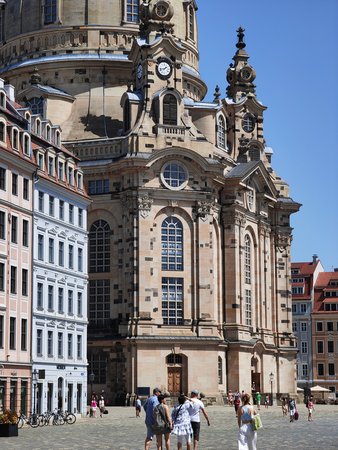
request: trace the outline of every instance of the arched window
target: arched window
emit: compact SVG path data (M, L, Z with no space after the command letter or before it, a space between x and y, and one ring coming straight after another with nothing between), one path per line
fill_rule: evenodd
M57 130L55 134L55 143L59 148L61 145L61 133Z
M181 221L175 217L170 216L162 222L161 233L161 252L162 270L174 271L178 271L183 270L183 227Z
M129 22L139 23L139 0L126 0L126 20Z
M251 267L252 263L251 258L252 260L251 249L251 240L248 234L245 237L245 244L244 255L245 259L244 263L245 267L245 283L247 284L251 284Z
M28 134L24 134L23 137L23 151L25 155L30 156L30 136Z
M193 6L191 5L188 9L188 35L190 39L194 40L195 34L195 14Z
M254 145L250 147L249 152L250 160L253 161L259 161L260 159L260 149L255 145Z
M89 238L89 271L94 273L110 272L110 241L111 231L108 223L102 220L94 222L90 229Z
M51 128L48 124L46 127L46 138L49 142L51 139Z
M41 134L41 122L38 118L36 121L36 134L40 136Z
M130 130L131 125L130 108L130 104L129 100L126 100L124 104L123 113L124 130L126 133L129 129Z
M44 23L47 24L52 24L56 22L57 18L57 0L45 0L44 11Z
M17 150L18 150L19 146L19 131L15 128L13 128L12 133L12 147Z
M218 357L218 384L223 384L223 362L221 357L219 355Z
M163 124L168 125L177 125L177 101L176 97L172 94L166 94L163 99Z
M6 106L6 96L4 92L0 92L0 106L3 108L7 107Z
M226 149L226 135L225 122L223 117L221 116L219 116L217 126L217 143L218 147L223 148L221 149Z
M26 102L26 106L28 106L31 110L33 114L37 114L43 116L43 99L38 97L34 97L32 98Z

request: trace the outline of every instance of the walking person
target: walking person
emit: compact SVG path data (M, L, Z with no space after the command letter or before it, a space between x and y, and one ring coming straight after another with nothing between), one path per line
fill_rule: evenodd
M243 405L239 408L238 413L238 425L239 429L238 436L238 450L256 450L257 442L257 433L253 430L252 421L253 417L256 413L253 407L250 402L250 395L245 393L242 399Z
M210 426L210 421L208 415L205 410L205 407L202 401L198 399L199 390L193 390L191 393L191 400L190 398L191 407L189 410L191 424L193 432L193 450L197 450L198 446L200 431L200 411L202 412L207 422L208 426Z
M178 405L173 409L172 414L172 421L173 427L172 434L177 436L177 449L182 450L184 442L185 444L186 442L187 450L191 450L191 437L193 432L191 424L189 411L191 407L191 404L185 396L181 394L178 399Z
M138 395L135 400L135 409L136 417L140 417L141 409L141 401Z
M287 404L287 400L284 396L282 399L282 412L283 416L287 416L287 411L288 407Z
M308 401L307 403L308 413L308 421L312 421L313 420L312 415L313 410L314 412L314 401L312 396L311 396Z
M161 393L161 390L158 388L154 388L153 393L153 395L147 399L143 407L145 412L145 422L147 430L147 433L145 441L145 450L149 450L150 449L152 440L154 435L152 425L153 427L154 419L153 413L155 406L159 405L158 397Z
M154 416L153 431L156 436L157 444L157 450L162 450L162 446L163 438L164 436L165 444L165 449L170 450L170 435L172 428L172 423L170 415L169 408L166 404L166 400L164 395L159 395L158 400L159 404L154 408L153 415Z
M234 405L236 417L237 417L238 410L240 406L241 402L241 397L239 391L236 391L234 398Z
M270 401L269 394L266 394L265 397L265 402L264 400L265 408L269 408L268 407L270 403Z
M290 398L289 403L289 408L290 422L294 422L295 418L296 407L296 403L294 399L292 398Z
M98 403L100 413L100 417L102 418L105 411L105 403L103 395L101 395Z
M96 395L93 394L91 402L91 407L90 409L91 413L91 417L92 417L96 418L97 406L97 404Z
M257 391L255 395L256 402L257 406L257 409L260 410L261 399L261 395L259 391Z

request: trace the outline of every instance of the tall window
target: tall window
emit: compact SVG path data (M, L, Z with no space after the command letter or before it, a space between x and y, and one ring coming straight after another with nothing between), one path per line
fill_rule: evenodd
M51 24L56 22L57 18L57 0L45 0L44 13L44 23L47 24Z
M19 195L18 194L18 175L14 173L12 173L12 194L15 196Z
M217 126L217 143L218 147L223 148L221 149L226 149L226 135L225 122L223 117L221 116L219 116Z
M83 211L80 207L78 210L78 226L82 228L83 226Z
M78 271L81 272L83 271L83 250L82 248L78 248Z
M105 384L107 380L107 368L108 358L107 354L103 352L99 353L91 353L89 350L88 355L88 374L93 372L95 376L95 382L99 384Z
M81 335L77 335L77 359L81 359L82 357L82 337Z
M59 200L59 218L60 220L64 220L64 202L63 200Z
M21 319L21 350L23 351L27 351L27 336L28 330L27 323L27 319Z
M24 200L29 200L29 179L25 178L23 178L23 196Z
M42 341L43 333L41 329L38 329L37 331L36 344L36 348L37 356L42 356Z
M58 312L59 314L63 314L64 310L64 288L60 287L58 289Z
M37 286L37 308L39 309L43 309L43 285L42 283L38 283Z
M161 252L162 270L170 270L174 271L183 270L183 227L181 221L175 217L172 216L165 219L162 224L161 231Z
M16 348L16 318L12 317L10 317L10 323L9 346L11 350L17 349Z
M59 266L63 267L64 265L64 242L60 241L59 242Z
M69 269L73 269L74 267L74 247L73 245L69 245L68 258L68 267Z
M139 19L139 0L126 0L126 19L129 23L130 22L138 23Z
M18 241L18 217L12 215L11 222L11 242L13 243L17 243Z
M69 315L73 315L73 292L72 290L68 290L68 313Z
M4 263L0 263L0 290L2 293L5 289L5 265Z
M5 217L6 219L5 213L4 211L0 211L0 239L5 239L6 231L6 224Z
M10 288L10 293L12 294L16 294L17 292L17 267L13 266L11 266L11 271Z
M58 332L58 358L63 358L63 334L62 332Z
M49 199L49 214L50 216L54 216L54 208L55 200L54 196L51 196L50 194Z
M74 222L74 206L71 204L69 204L69 223L73 224Z
M28 294L28 270L26 269L22 269L22 294L23 296L27 296Z
M222 384L223 382L223 364L222 359L219 355L218 360L218 384Z
M38 236L38 258L39 260L43 260L44 258L44 236L40 234Z
M27 220L23 219L22 226L22 244L24 247L28 247L29 241L28 243L29 237L29 223Z
M73 336L72 334L68 334L68 358L73 358Z
M89 238L89 253L90 251L89 260L90 267L89 270L91 272L110 272L110 241L111 231L108 223L102 220L99 220L92 225L90 229Z
M40 191L38 193L38 208L39 212L44 212L44 192Z
M90 280L89 285L89 321L92 323L102 323L106 320L110 318L110 280Z
M53 331L49 330L48 329L47 346L47 351L48 357L53 357Z
M49 238L49 263L54 264L54 240L53 238Z
M250 238L247 234L245 237L244 250L244 262L245 268L244 266L245 272L245 283L250 284L251 284L251 242Z
M162 313L163 321L164 325L183 325L183 278L174 278L162 277Z
M166 94L163 99L163 124L168 125L177 125L177 101L176 97L172 94Z
M77 297L77 315L80 317L82 317L82 302L83 304L82 296L82 292L78 292Z
M2 315L0 315L0 348L3 349L4 347L4 316Z
M246 325L251 326L252 324L252 305L251 290L247 289L245 291L245 321Z
M54 286L52 285L48 285L48 309L49 311L53 311L54 309Z
M0 141L5 142L6 142L6 128L5 123L1 122L0 123Z
M188 11L188 34L190 39L194 40L194 38L195 32L194 34L195 24L194 10L193 6L189 6Z

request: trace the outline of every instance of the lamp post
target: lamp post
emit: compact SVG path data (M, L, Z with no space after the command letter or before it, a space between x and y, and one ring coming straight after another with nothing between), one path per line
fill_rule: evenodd
M271 389L270 402L270 406L273 406L273 386L274 378L274 374L271 372L269 376Z
M93 392L93 383L95 378L95 374L92 372L94 371L92 371L89 376L89 380L91 385L91 396L90 401L92 400Z
M36 413L36 391L38 379L38 372L35 368L33 372L32 373L33 394L33 415L37 414Z

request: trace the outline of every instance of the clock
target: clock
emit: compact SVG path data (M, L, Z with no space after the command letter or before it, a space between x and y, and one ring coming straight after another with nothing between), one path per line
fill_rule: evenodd
M165 58L162 58L158 60L156 68L157 74L161 79L167 79L171 76L172 72L172 66L171 61Z
M137 67L136 72L138 80L140 80L142 78L143 74L143 68L142 64L139 64Z

